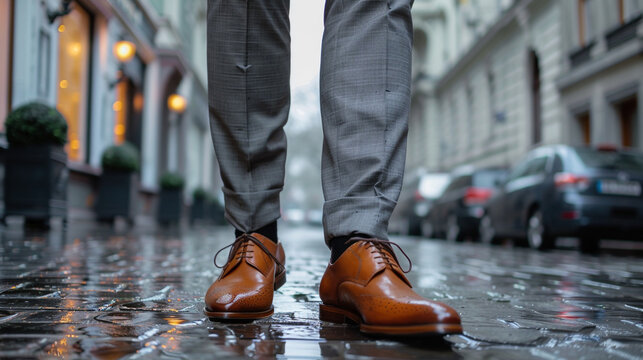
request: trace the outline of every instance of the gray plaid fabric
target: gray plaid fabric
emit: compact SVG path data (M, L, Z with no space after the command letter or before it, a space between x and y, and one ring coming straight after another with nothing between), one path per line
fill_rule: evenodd
M320 93L324 140L322 159L322 181L325 200L323 221L326 239L358 232L386 240L388 220L398 198L403 176L410 92L412 26L410 11L413 0L327 0L325 10L325 27L322 46ZM244 231L255 230L277 219L280 215L279 194L283 187L286 146L286 139L283 128L288 116L290 100L289 78L290 72L289 0L208 0L208 78L211 131L224 185L226 217L235 228Z

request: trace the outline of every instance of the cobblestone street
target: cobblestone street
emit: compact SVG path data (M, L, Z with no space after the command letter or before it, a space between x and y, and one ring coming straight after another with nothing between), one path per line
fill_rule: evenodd
M248 323L212 323L203 314L203 293L218 273L212 262L213 253L233 240L231 230L226 228L160 232L156 235L142 234L115 235L106 229L75 229L66 234L56 229L42 236L11 228L3 230L0 246L0 358L187 358L405 358L438 359L466 358L529 359L639 359L643 351L643 268L640 254L587 256L570 249L541 253L522 248L488 247L476 244L453 244L436 240L395 238L411 257L414 266L409 278L419 293L429 298L445 302L458 310L463 317L464 335L413 341L369 338L361 335L354 327L318 321L318 285L329 256L320 228L281 228L279 232L287 253L288 282L275 295L275 314L270 319Z

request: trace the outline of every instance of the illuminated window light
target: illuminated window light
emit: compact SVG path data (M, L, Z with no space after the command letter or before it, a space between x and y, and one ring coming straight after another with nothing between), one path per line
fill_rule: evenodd
M140 112L143 108L144 104L144 98L142 94L141 93L137 93L134 97L133 102L133 106L135 110Z
M81 54L82 48L81 44L77 42L72 42L74 43L69 44L68 49L69 54L72 56L77 56Z
M125 134L125 126L121 124L119 124L115 126L114 131L115 135L120 136Z

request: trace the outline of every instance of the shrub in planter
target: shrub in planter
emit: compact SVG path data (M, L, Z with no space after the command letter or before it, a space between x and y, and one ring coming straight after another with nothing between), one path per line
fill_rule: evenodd
M193 191L192 196L192 204L190 208L190 222L193 223L197 220L205 220L207 217L207 199L208 195L206 190L202 188L198 187Z
M164 224L173 223L178 223L181 218L183 203L182 194L184 183L183 177L180 174L169 172L163 175L160 180L161 185L161 189L157 216L159 221Z
M96 207L97 217L102 220L112 220L119 215L132 221L136 213L136 201L138 189L136 172L139 167L139 157L138 150L132 145L128 143L119 145L114 145L107 148L103 153L101 159L101 163L103 170L100 178L98 200Z
M128 172L136 172L139 168L139 153L135 146L126 142L120 145L113 145L105 149L101 158L101 164L103 169Z
M6 158L6 169L4 190L5 196L5 216L19 215L25 217L27 221L47 221L50 217L59 216L66 219L67 213L67 185L68 181L67 156L63 147L67 140L67 124L64 118L55 108L39 103L34 102L18 107L10 113L5 122L6 132L9 147Z

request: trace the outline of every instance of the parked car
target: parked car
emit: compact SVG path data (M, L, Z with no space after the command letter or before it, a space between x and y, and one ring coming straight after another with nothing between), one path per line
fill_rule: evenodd
M443 173L419 173L409 178L403 185L397 205L389 221L389 232L394 233L417 236L421 234L421 230L422 220L429 211L434 200L439 197L450 179L449 174Z
M590 148L556 145L540 147L532 151L514 167L506 181L487 205L483 219L480 223L481 241L489 243L500 237L526 238L529 246L536 249L546 249L554 246L556 237L579 237L581 250L591 252L597 250L600 238L643 240L643 197L641 188L643 181L643 153L607 147Z
M453 170L451 181L442 194L434 203L423 224L424 235L428 237L444 236L448 241L460 241L468 237L477 238L480 218L485 214L483 207L495 191L497 184L503 180L507 173L507 169L494 167L476 169L470 165Z

